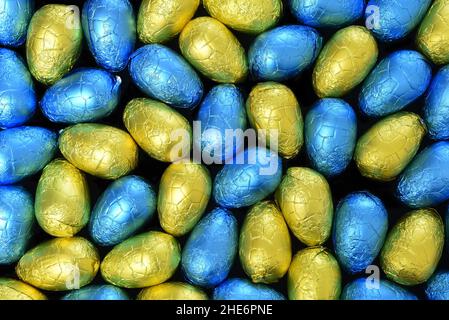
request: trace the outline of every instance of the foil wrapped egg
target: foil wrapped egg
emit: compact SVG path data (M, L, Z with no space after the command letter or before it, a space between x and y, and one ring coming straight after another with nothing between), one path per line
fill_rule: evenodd
M330 98L320 100L314 104L312 108L307 114L305 118L305 143L308 156L311 161L313 167L322 174L330 177L339 175L346 169L351 162L356 144L357 134L357 118L355 113L351 106L343 100Z
M138 148L131 136L122 130L107 125L99 124L90 124L84 123L72 126L63 130L59 138L59 147L61 152L65 158L78 168L92 175L105 179L116 179L127 174L137 166L138 158Z
M29 251L20 259L16 267L16 273L21 280L41 289L51 291L64 291L82 287L90 283L96 275L100 265L100 258L98 253L94 246L88 241L81 237L74 237L70 238L55 238L42 243Z
M264 201L255 205L251 208L246 216L240 233L239 248L240 261L245 272L251 279L255 283L273 283L279 281L287 272L290 265L292 255L291 242L288 228L283 216L277 206L271 201Z
M0 45L5 46L17 47L23 44L26 39L27 29L34 10L35 5L34 0L4 0L0 2Z
M359 26L350 26L336 32L330 40L326 43L317 60L313 73L313 85L316 93L320 98L329 97L337 98L345 95L362 82L374 66L377 60L378 54L378 49L376 41L366 28Z
M427 61L420 53L410 50L400 50L391 54L380 62L373 70L363 84L362 88L359 95L359 105L362 112L366 115L376 117L380 117L402 110L424 94L432 78L432 72L431 67Z
M416 114L409 112L400 112L389 116L376 123L364 134L358 140L354 155L354 159L361 174L366 177L376 180L383 181L390 181L396 178L405 168L410 162L416 154L423 138L426 133L426 128L422 119Z
M428 281L426 285L425 292L426 296L428 300L449 300L449 273L446 269L446 271L440 271L434 274Z
M145 179L132 175L120 178L111 183L98 199L93 209L89 225L89 232L94 242L104 246L115 245L123 241L134 233L152 218L156 210L156 194L151 185Z
M189 284L180 282L167 282L144 289L137 295L137 300L207 300L208 298L206 294L201 290Z
M41 170L53 157L56 152L58 146L56 133L44 128L27 126L13 128L0 131L0 185L10 184L18 182L25 178L35 174Z
M410 212L403 216L389 232L383 248L381 254L380 260L382 269L388 278L400 284L412 286L423 283L429 279L434 272L441 257L444 244L444 225L442 220L438 213L433 209L421 209Z
M347 284L344 288L341 295L341 300L417 300L416 296L400 286L394 283L387 280L380 279L377 283L373 283L370 279L366 278L359 278Z
M39 291L33 287L23 282L14 279L8 278L0 278L0 300L47 300L46 296Z
M220 208L215 208L197 224L189 236L182 252L182 269L187 280L195 285L206 287L213 287L219 284L226 279L231 269L237 251L238 241L238 229L237 220L230 211Z
M208 169L204 166L198 163L187 161L171 164L164 172L161 178L160 182L157 207L160 225L166 232L176 236L181 236L191 231L203 214L209 201L212 188L212 183Z
M112 285L90 285L83 288L76 290L70 292L62 297L62 300L87 300L91 301L96 300L129 300L128 296L124 290L120 288L116 287Z
M322 244L329 238L331 232L333 215L333 205L331 191L328 183L322 175L311 169L303 167L290 167L280 183L275 195L276 200L291 231L300 241L308 246L314 246Z
M248 65L245 51L235 36L222 23L215 19L208 17L199 17L189 22L180 34L179 43L180 48L183 55L192 65L204 75L214 81L221 83L234 83L243 81L246 77L248 72Z
M172 236L163 232L151 231L133 237L126 240L117 245L106 255L101 264L101 272L104 279L108 282L119 287L132 288L142 288L159 284L164 282L170 278L176 270L180 261L180 247L176 239Z
M88 46L97 64L109 71L114 72L118 72L122 70L127 66L130 56L134 49L136 38L136 24L132 4L127 0L87 0L84 4L82 12L82 25Z
M255 284L250 281L246 279L240 278L232 278L225 281L215 288L213 292L213 299L216 300L285 300L285 297L280 293L270 287L270 286L262 284Z
M73 5L51 4L43 6L34 13L29 25L26 44L26 52L29 69L32 75L40 82L46 85L51 85L53 84L71 70L81 54L82 40L82 31L78 7Z

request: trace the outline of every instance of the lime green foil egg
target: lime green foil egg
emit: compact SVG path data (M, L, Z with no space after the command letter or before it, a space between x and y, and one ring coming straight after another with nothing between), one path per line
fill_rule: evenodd
M8 278L0 278L0 300L47 300L46 296L38 290L31 286L23 282L14 279Z
M137 300L207 300L208 298L206 294L200 289L192 285L186 283L178 282L167 282L144 289L137 295Z

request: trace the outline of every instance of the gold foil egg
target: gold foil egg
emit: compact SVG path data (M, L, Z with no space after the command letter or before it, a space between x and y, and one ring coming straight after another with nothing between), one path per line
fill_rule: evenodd
M288 270L291 260L292 252L289 231L281 212L272 201L263 201L253 206L248 213L244 221L240 235L239 246L239 253L241 262L244 270L254 283L271 283L276 282L285 275Z
M410 112L399 112L385 118L378 122L365 133L359 140L356 147L354 157L355 161L360 172L364 176L373 179L383 181L389 181L395 179L403 170L416 154L426 131L424 123L418 115Z
M157 207L161 226L166 232L176 236L182 236L189 232L196 224L203 214L208 203L211 193L212 185L209 171L203 165L191 162L185 161L171 164L163 174L160 182Z
M203 0L203 4L205 8L211 16L220 21L231 28L241 32L256 34L260 33L276 25L282 15L283 7L281 0Z
M100 258L94 246L88 241L81 237L73 237L71 238L56 238L42 243L29 251L21 258L16 267L16 273L20 279L38 288L51 291L62 291L75 289L89 284L94 278L100 266Z
M193 20L188 23L180 34L179 43L180 48L183 55L194 67L207 77L217 82L224 83L234 83L243 81L246 77L248 72L248 65L245 51L235 36L222 23L215 19L208 17L201 17Z
M137 300L207 300L208 298L204 292L198 288L192 285L186 283L176 282L167 282L144 289L137 295Z
M122 130L107 125L86 123L72 126L63 130L59 138L59 147L61 152L65 158L78 168L92 175L106 179L116 179L127 174L137 166L138 158L138 147L130 135Z
M141 98L130 100L126 107L123 116L125 126L139 146L152 157L160 161L169 162L173 162L181 159L185 155L190 155L192 130L190 124L186 118L170 107L161 102L149 99Z
M258 130L259 136L266 140L267 145L270 145L270 136L274 137L277 141L278 152L283 157L287 159L295 157L299 152L303 144L303 120L299 104L293 92L285 85L273 82L265 82L257 85L253 88L246 103L246 107L249 120L252 127Z
M39 181L36 192L35 203L35 212L36 218L39 224L44 231L53 236L60 237L71 237L80 231L88 222L90 214L90 202L88 186L84 176L78 169L67 161L60 159L56 159L45 167Z
M363 81L374 66L377 60L378 54L378 49L377 44L374 38L366 28L359 26L351 26L340 30L327 42L320 54L313 72L313 85L317 94L320 98L331 97L342 97Z
M328 250L322 247L311 247L299 251L294 257L290 266L288 273L287 285L288 289L288 295L290 300L338 300L341 290L341 272L337 261Z
M140 41L147 44L150 43L162 43L169 40L181 32L184 27L193 17L199 5L200 0L143 0L138 13L137 26L137 30Z
M101 265L101 272L104 279L108 282L120 287L131 288L142 288L159 284L165 282L173 275L177 268L180 261L181 252L180 247L176 239L172 236L163 232L151 231L133 237L128 239L114 247L106 256Z
M26 45L26 54L29 68L31 73L38 81L48 85L53 84L71 70L81 53L82 41L82 31L78 6L68 5L50 4L45 5L35 12L29 24Z
M8 278L0 278L0 300L47 300L46 296L39 291L33 287L23 282L14 279Z
M421 209L412 211L403 216L395 226L390 230L381 253L380 259L382 268L388 278L400 284L407 285L415 285L423 283L429 279L434 272L441 257L444 244L444 227L442 219L434 209Z
M328 183L322 175L311 169L303 167L290 167L283 178L275 194L276 200L290 229L299 240L308 246L314 246L322 244L329 238L331 230L333 217L333 205L331 191Z

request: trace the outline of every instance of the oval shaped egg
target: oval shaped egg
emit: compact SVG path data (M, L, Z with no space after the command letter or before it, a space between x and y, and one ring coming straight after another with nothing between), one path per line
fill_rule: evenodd
M330 40L326 43L317 60L313 73L313 85L316 93L320 98L329 97L340 97L345 95L362 82L374 66L377 60L378 54L378 48L374 38L366 28L359 26L350 26L336 32Z
M60 150L65 158L78 168L92 175L106 179L116 179L127 174L137 166L138 158L138 150L137 146L129 134L117 128L101 124L78 124L62 130L59 140L59 144Z
M213 299L216 300L285 300L285 297L280 293L270 287L270 286L262 284L255 284L250 281L246 279L240 278L232 278L225 281L215 288L213 292Z
M200 0L173 0L169 2L162 0L143 0L138 13L137 26L137 31L140 41L146 44L151 43L162 43L171 39L181 32L184 27L191 19L194 15L200 3Z
M160 224L165 231L175 236L182 236L189 232L196 224L203 214L209 201L212 187L212 183L208 169L199 163L186 161L171 164L164 172L161 178L160 182L157 207L158 211Z
M82 31L78 7L71 5L49 4L42 7L36 11L31 20L28 30L26 45L26 52L29 69L32 75L40 82L46 85L52 85L70 71L80 56L82 44Z
M343 100L330 98L318 100L307 114L305 118L305 144L308 156L314 168L324 175L330 177L339 175L347 168L352 159L356 143L357 135L357 117L352 107Z
M37 185L35 201L35 215L40 226L44 231L53 236L60 237L71 237L78 233L89 221L90 213L90 202L89 189L84 175L74 166L67 161L60 159L56 159L47 165L44 169Z
M332 226L333 212L333 205L331 191L328 183L324 177L320 174L311 169L303 167L290 167L284 177L276 192L275 196L276 200L291 231L299 240L308 246L313 246L322 244L329 238Z
M425 290L425 293L428 300L449 300L449 271L440 271L432 276L427 283Z
M131 3L127 0L88 0L83 4L82 19L82 23L84 32L88 46L97 64L107 70L114 72L118 72L122 70L127 66L131 53L133 52L136 39L136 23Z
M215 19L208 17L201 17L193 20L188 23L180 34L179 43L180 48L183 55L191 64L205 76L216 82L225 83L234 83L243 81L247 77L248 67L245 51L237 39L222 23Z
M259 139L266 140L267 145L276 146L280 155L287 159L295 157L299 152L303 144L303 120L301 110L298 102L292 90L286 86L282 84L271 82L267 82L256 85L251 91L246 104L247 113L251 126L257 130ZM275 143L270 142L273 138Z
M0 45L5 46L17 47L21 45L25 42L28 26L34 10L34 0L5 0L7 1L2 1L0 11Z
M137 300L207 300L208 298L206 294L201 290L189 284L180 282L167 282L144 289L137 295Z
M422 209L409 212L403 216L389 232L381 253L380 260L381 266L388 278L400 284L407 285L415 285L423 283L428 280L434 272L441 257L444 244L444 227L442 219L434 209Z
M98 199L93 209L89 225L90 234L94 242L104 246L115 245L123 241L134 233L152 218L156 209L156 194L152 187L147 181L140 177L136 176L126 176L116 180L110 184Z
M8 278L0 278L0 300L47 300L46 296L39 291L33 287L23 282L14 279Z
M87 300L91 301L96 300L129 300L129 299L126 293L123 289L116 287L112 285L90 285L85 287L71 292L63 296L61 300Z
M81 237L74 237L70 238L55 238L42 243L29 251L20 259L16 267L16 273L21 280L41 289L51 291L62 291L74 289L76 287L82 287L90 283L96 275L100 265L100 258L98 253L94 246L88 241Z
M345 286L342 292L340 299L345 300L417 300L416 296L400 286L394 283L387 280L380 279L378 283L373 283L371 279L366 278L358 278Z
M180 247L176 239L172 236L163 232L151 231L130 238L122 242L113 248L106 256L103 260L101 266L101 272L104 279L108 282L120 287L131 288L141 288L156 285L164 282L170 278L174 273L180 261Z
M209 214L199 221L189 236L182 252L182 269L187 280L192 284L204 287L214 287L226 279L231 269L237 251L238 241L238 228L237 221L230 211L220 208L214 208Z
M0 131L0 185L16 183L27 177L35 174L41 170L53 157L56 152L58 145L57 138L57 134L47 129L39 127L23 126L21 127L13 128Z
M31 194L23 188L18 186L0 186L0 265L7 264L11 264L19 260L25 252L29 239L32 234L32 227L34 223L34 215L33 200Z
M354 159L361 174L366 177L376 180L383 181L389 181L394 179L401 173L416 154L419 148L421 142L424 137L426 130L423 120L416 114L409 112L400 112L389 116L376 123L363 135L358 140L354 155Z
M289 231L281 212L272 201L264 201L255 205L251 208L246 216L240 233L239 248L240 261L245 272L251 279L255 283L271 283L279 281L287 272L290 265L292 254Z

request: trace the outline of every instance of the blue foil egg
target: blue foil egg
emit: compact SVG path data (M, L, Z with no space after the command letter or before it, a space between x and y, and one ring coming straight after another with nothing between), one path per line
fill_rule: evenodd
M435 75L429 88L425 102L424 111L424 119L428 129L428 133L431 138L437 140L444 140L449 139L449 65L444 67Z
M36 98L32 78L23 60L18 54L11 50L0 47L0 128L9 128L22 125L32 117L36 108Z
M249 66L252 77L257 80L261 80L284 81L296 77L303 71L311 66L314 62L322 48L322 38L316 30L308 26L294 25L287 25L278 27L259 35L251 46L248 53L249 61Z
M364 271L375 259L378 255L384 243L388 228L388 214L383 204L379 198L368 192L355 192L350 194L340 201L336 209L334 220L333 235L334 248L341 267L346 271L353 274Z
M162 101L175 107L181 108L192 109L199 104L203 94L203 86L201 81L197 74L189 64L177 53L169 48L159 44L151 44L142 47L135 51L131 57L129 68L130 74L134 82L143 92L151 97Z
M221 163L226 159L231 158L243 149L244 143L235 138L227 143L226 133L229 132L233 133L239 129L243 131L247 128L247 122L245 104L243 96L239 89L235 85L229 84L214 86L206 96L200 106L196 120L193 124L194 130L198 130L197 125L201 126L200 134L195 134L195 145L198 151L202 151L202 159L205 164L219 163ZM205 155L210 159L209 163L204 156Z
M25 178L34 174L41 170L47 163L51 161L56 152L58 147L57 134L47 129L39 127L24 126L13 128L0 131L0 185L10 184L18 182Z
M345 286L342 292L341 297L342 300L417 300L416 296L400 286L392 282L385 280L380 280L377 284L368 279L363 278L359 278L351 282Z
M34 0L0 0L0 45L15 47L22 45L25 41L27 32L27 28L34 10Z
M376 38L384 42L392 42L404 38L420 23L427 11L432 1L430 0L408 0L404 2L403 0L369 0L367 6L365 16L366 20L370 25L369 27Z
M125 68L134 49L136 38L136 23L132 6L128 0L87 0L84 4L82 12L82 25L89 48L98 65L112 72L119 72Z
M328 98L319 100L308 113L305 119L305 142L308 155L314 168L323 174L329 177L338 175L344 171L351 162L356 144L357 132L357 120L356 115L351 106L344 101L339 99Z
M125 176L111 183L97 201L91 215L89 230L93 240L97 243L104 246L109 246L117 244L129 237L153 217L156 207L156 194L151 185L142 178L137 176Z
M255 284L246 279L238 278L233 278L228 280L227 280L214 289L213 294L213 299L216 300L285 300L285 298L282 294L271 288L267 285L261 284Z
M31 194L21 187L17 186L0 186L0 264L10 264L16 262L24 255L28 241L31 235L31 231L34 221L34 204Z
M400 200L407 205L414 208L422 208L435 206L449 199L449 169L449 142L441 141L431 145L419 153L400 176L397 188L397 194Z
M230 211L220 208L216 208L203 218L195 227L189 237L183 249L181 262L183 271L188 281L195 285L207 287L212 287L217 285L226 279L231 268L237 251L238 233L237 221Z
M95 121L106 117L114 111L118 104L119 100L121 85L121 78L113 75L106 71L98 69L79 69L60 80L46 91L40 103L43 113L50 121L71 124Z
M118 287L111 285L90 285L80 289L72 291L62 297L62 300L130 300L124 290Z
M434 274L428 281L425 289L425 293L428 300L449 300L449 271L441 271Z
M253 205L266 197L270 194L275 191L281 180L282 174L282 162L278 154L270 150L260 147L250 147L236 156L232 164L226 163L216 176L214 181L213 192L215 200L219 205L229 208L238 208Z
M403 109L424 94L432 78L432 71L430 66L426 59L419 52L408 50L401 50L391 54L380 62L371 73L365 81L360 92L359 99L359 105L362 112L369 116L378 117L387 115Z
M364 0L337 0L333 1L325 0L290 0L290 5L291 11L298 21L306 25L317 27L336 28L348 25L362 17L365 4L364 5Z

